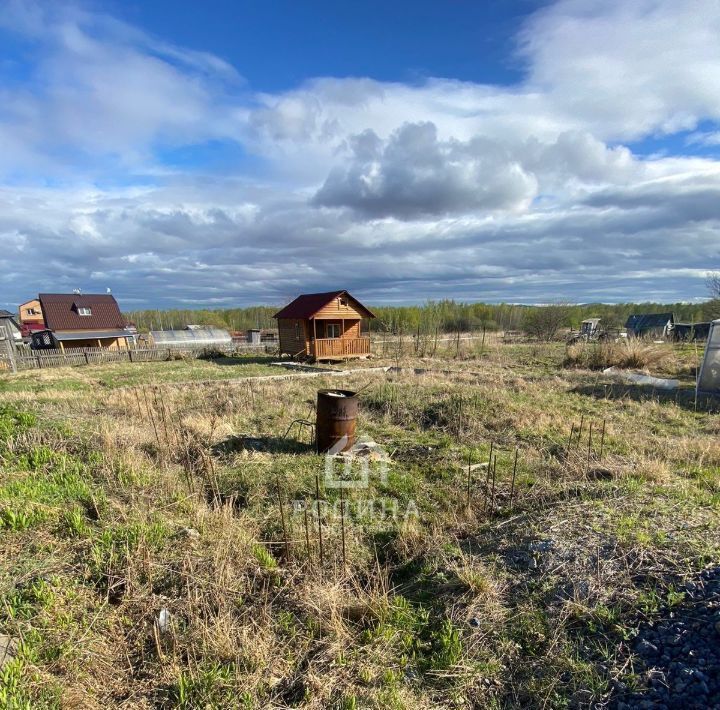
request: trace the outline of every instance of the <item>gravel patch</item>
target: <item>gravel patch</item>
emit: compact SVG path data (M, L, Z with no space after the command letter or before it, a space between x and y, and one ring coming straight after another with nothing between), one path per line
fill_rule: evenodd
M680 708L684 710L707 709L720 710L720 565L703 571L696 580L687 583L678 590L685 592L685 600L679 605L667 610L664 618L642 625L634 641L633 650L640 663L635 669L643 671L648 686L641 691L623 695L624 688L619 684L614 707L618 710L632 710L650 708L658 710Z

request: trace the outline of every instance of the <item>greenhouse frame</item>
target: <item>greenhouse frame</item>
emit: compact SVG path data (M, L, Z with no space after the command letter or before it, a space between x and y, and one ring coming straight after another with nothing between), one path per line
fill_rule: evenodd
M711 322L703 359L696 386L696 393L710 395L720 395L720 319Z

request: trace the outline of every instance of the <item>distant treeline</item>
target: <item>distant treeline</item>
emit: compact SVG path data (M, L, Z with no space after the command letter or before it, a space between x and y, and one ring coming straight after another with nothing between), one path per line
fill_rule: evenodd
M139 331L181 329L188 325L214 326L232 331L241 331L258 328L274 328L278 325L271 317L278 311L278 307L264 306L254 306L249 308L182 310L176 309L131 311L124 314L128 322L134 323Z
M413 306L369 306L378 317L369 323L372 331L415 333L450 332L483 330L521 330L530 312L544 306L532 306L509 304L462 303L450 299ZM275 328L276 324L272 317L278 308L266 306L255 306L246 308L207 310L148 310L125 313L128 320L136 325L140 331L170 329L180 329L192 324L214 326L234 331L242 331L253 328ZM695 304L679 303L669 304L645 303L562 305L567 315L565 324L577 329L584 318L601 317L606 328L621 328L631 313L673 312L677 321L697 322L720 316L717 301Z

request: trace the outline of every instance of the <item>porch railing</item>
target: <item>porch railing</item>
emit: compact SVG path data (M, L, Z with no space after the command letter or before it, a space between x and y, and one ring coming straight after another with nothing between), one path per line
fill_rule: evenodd
M370 353L370 339L367 337L342 339L343 338L322 339L316 339L312 345L312 349L313 353L316 358L329 357L339 357L361 355L366 355Z

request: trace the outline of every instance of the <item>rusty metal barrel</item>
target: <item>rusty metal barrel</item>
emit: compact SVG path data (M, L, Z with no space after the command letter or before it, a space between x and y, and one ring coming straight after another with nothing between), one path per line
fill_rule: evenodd
M351 449L355 442L355 435L358 407L358 399L356 393L348 390L326 389L318 391L317 400L316 439L318 453L324 453L330 451L334 453Z

